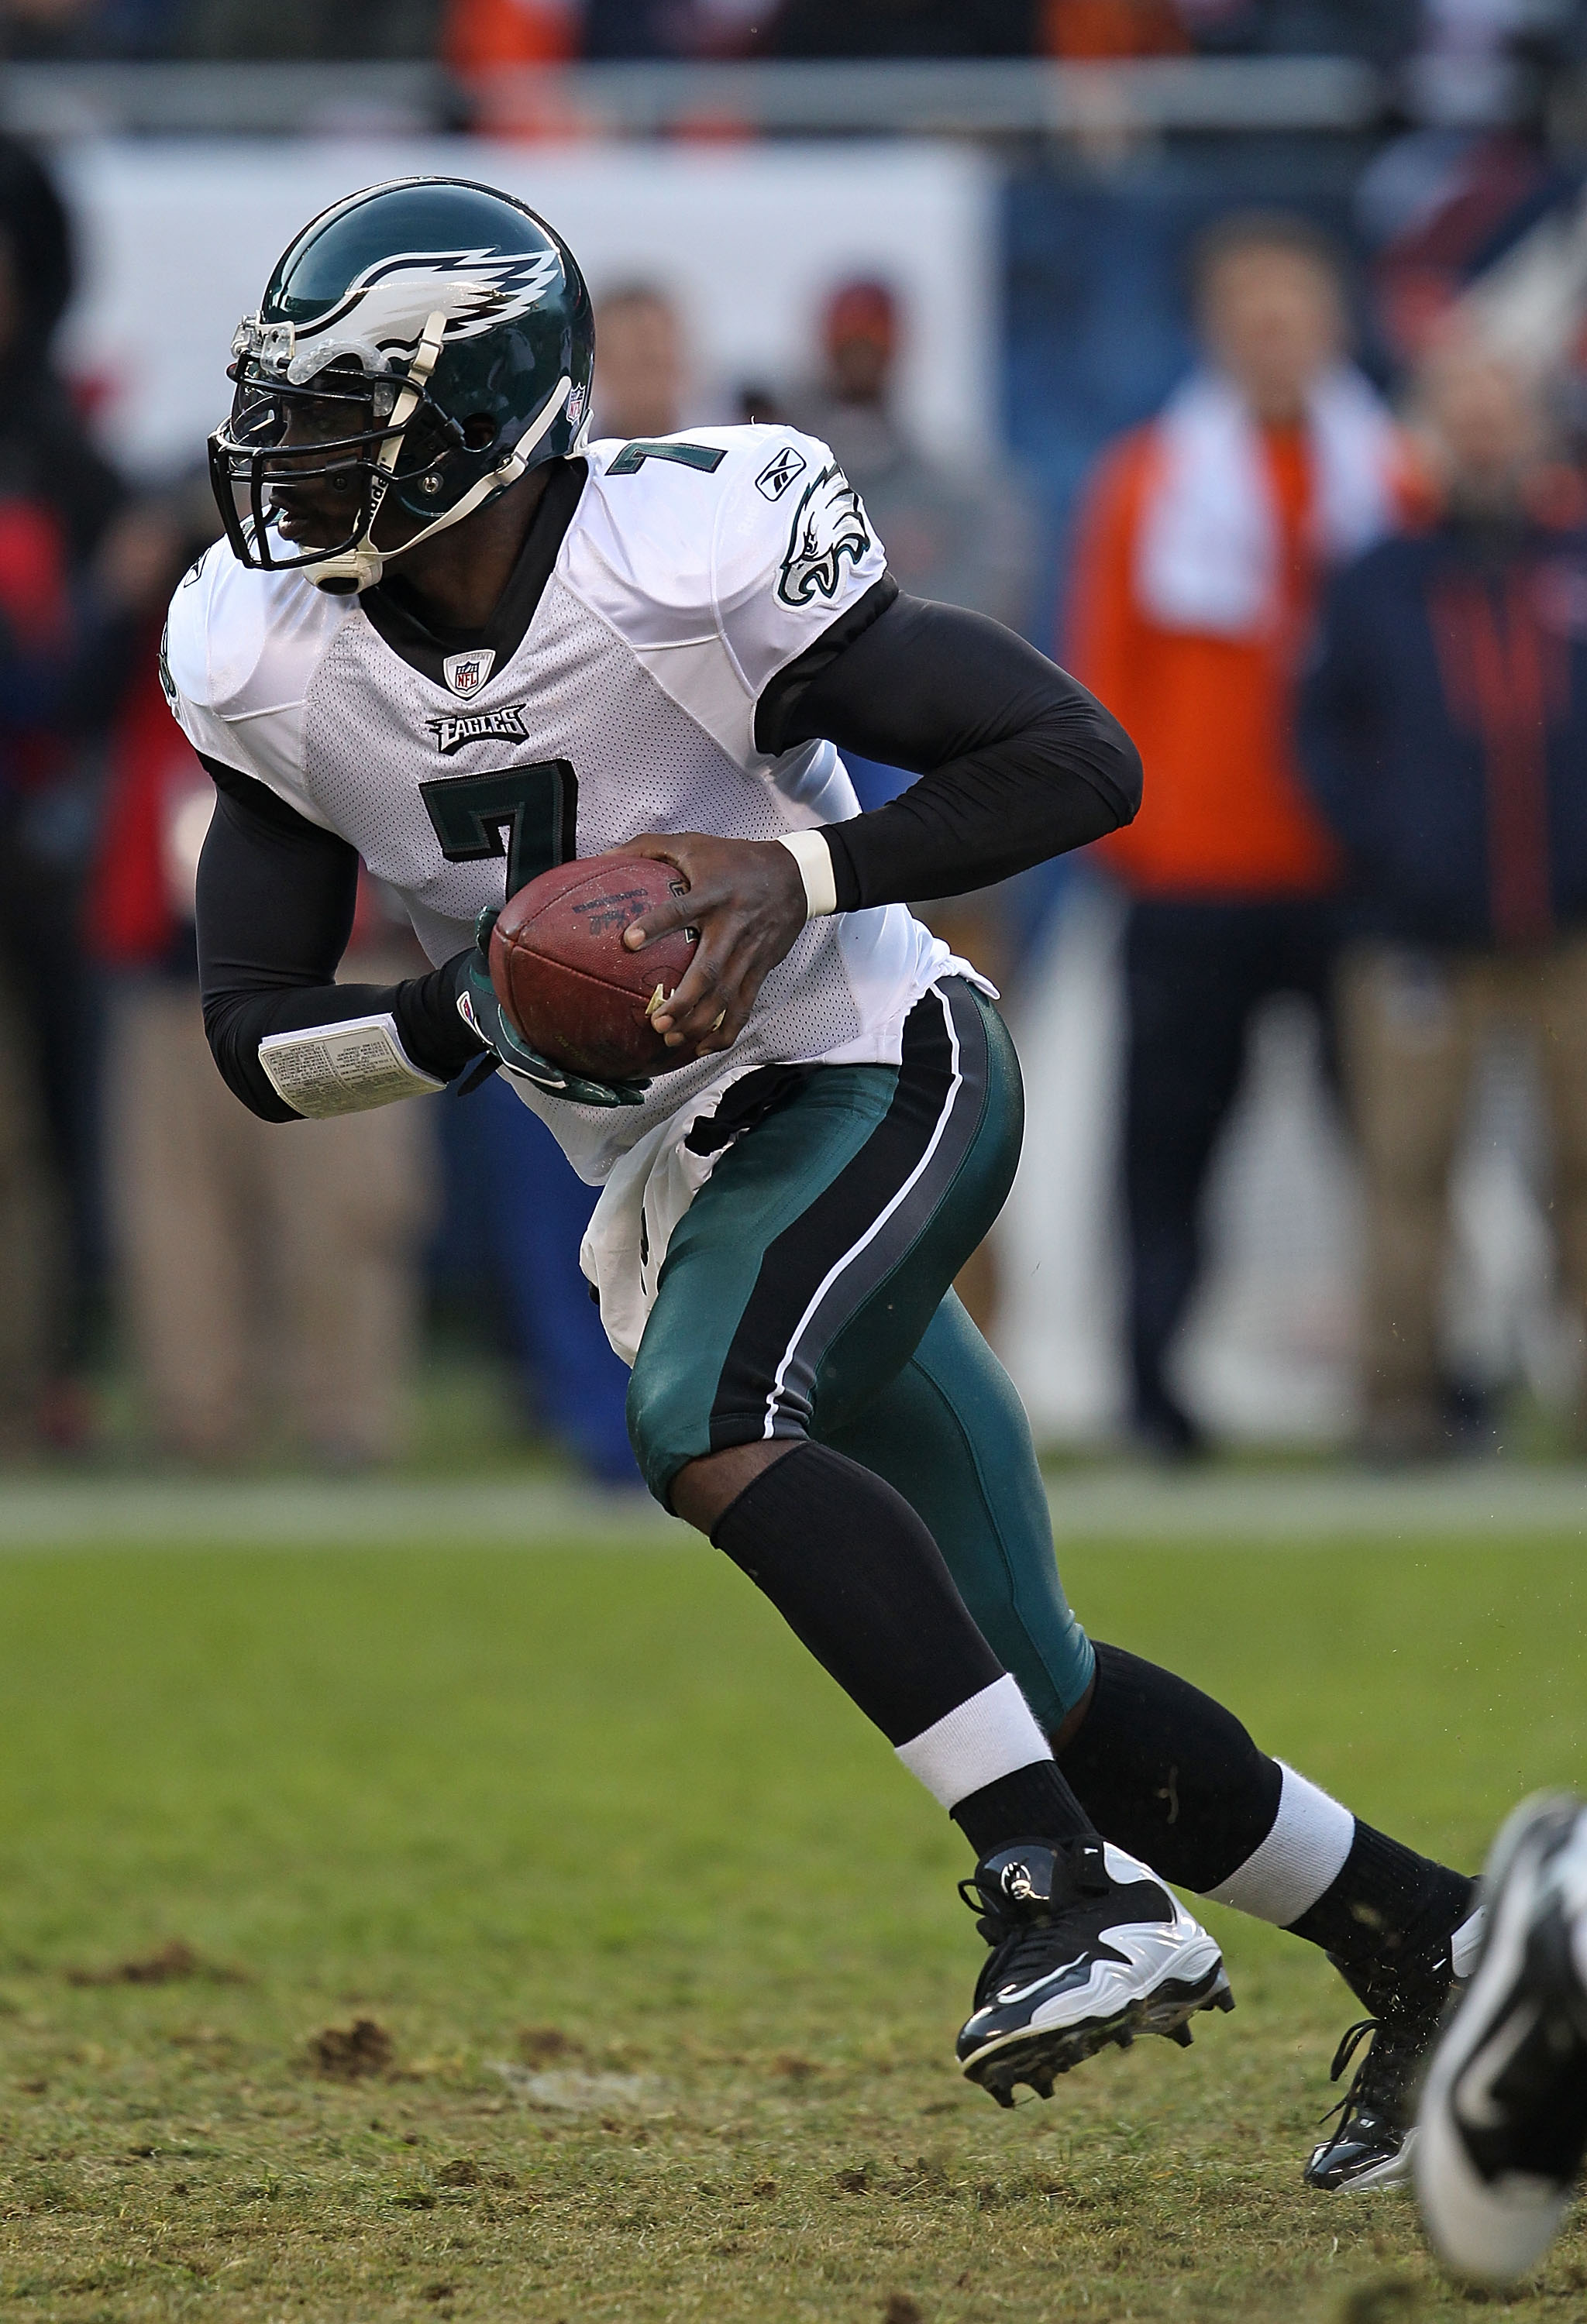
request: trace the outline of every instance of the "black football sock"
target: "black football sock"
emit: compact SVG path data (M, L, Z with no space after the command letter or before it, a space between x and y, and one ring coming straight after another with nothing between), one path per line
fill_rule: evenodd
M1259 1751L1241 1722L1222 1705L1176 1674L1109 1645L1098 1643L1094 1692L1083 1725L1060 1755L1063 1772L1099 1831L1171 1881L1199 1893L1212 1892L1253 1855L1273 1830L1282 1787L1282 1769Z
M1092 1836L1093 1827L1055 1761L1048 1758L1016 1770L967 1794L950 1808L951 1814L980 1859L992 1855L1015 1840L1039 1837L1053 1840Z
M956 1818L981 1855L1021 1837L1064 1838L1090 1829L1014 1679L1005 1673L964 1607L929 1530L901 1496L876 1474L826 1446L805 1443L764 1469L720 1517L710 1537L771 1600L807 1648L893 1745L900 1758Z
M1474 1901L1472 1881L1373 1830L1296 1771L1261 1753L1235 1715L1178 1676L1112 1646L1098 1644L1096 1687L1084 1723L1062 1753L1062 1769L1099 1831L1177 1884L1275 1923L1316 1944L1346 1967L1379 1963L1434 1942L1462 1921Z
M1357 1819L1349 1853L1338 1875L1315 1904L1287 1924L1292 1932L1322 1948L1345 1970L1362 1970L1414 1956L1435 1947L1466 1920L1476 1904L1476 1884L1471 1877L1426 1858Z

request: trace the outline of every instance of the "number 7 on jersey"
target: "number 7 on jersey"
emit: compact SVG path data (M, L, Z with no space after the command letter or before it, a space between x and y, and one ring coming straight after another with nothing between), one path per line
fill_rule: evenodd
M449 862L505 856L507 898L543 872L577 856L577 784L571 763L558 760L423 781L419 788L442 853Z

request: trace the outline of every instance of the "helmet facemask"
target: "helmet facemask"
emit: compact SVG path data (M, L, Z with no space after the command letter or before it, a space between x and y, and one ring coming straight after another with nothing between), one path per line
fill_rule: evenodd
M363 357L344 350L305 377L296 377L293 327L245 318L234 341L232 415L208 439L211 480L230 545L241 562L261 570L303 569L317 585L337 595L374 586L386 564L498 497L526 472L533 451L567 404L572 383L564 376L515 446L499 449L493 464L482 457L496 447L494 425L481 443L472 422L458 422L429 393L429 379L442 350L447 318L431 314L411 357L371 372ZM328 485L352 493L346 534L332 543L293 546L279 530L295 491ZM389 499L419 525L406 539L377 548L373 536ZM287 444L294 410L301 424L298 441Z
M378 583L383 566L509 491L533 465L577 455L585 441L594 357L589 293L571 251L523 202L471 180L415 176L360 189L309 220L275 264L257 311L241 324L232 346L233 411L210 439L211 474L231 549L254 570L297 569L327 590L352 593Z

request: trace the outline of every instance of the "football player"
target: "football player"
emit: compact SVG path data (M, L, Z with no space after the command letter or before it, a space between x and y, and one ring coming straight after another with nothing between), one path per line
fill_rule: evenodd
M1130 739L1084 688L992 622L899 594L860 500L823 444L785 428L749 426L586 444L594 345L587 292L567 246L522 204L482 186L435 178L379 185L337 204L295 238L234 343L235 407L210 449L225 534L175 593L163 664L171 706L220 791L199 874L198 927L206 1024L219 1069L246 1105L277 1122L391 1102L500 1065L602 1195L583 1254L610 1337L632 1366L630 1434L650 1490L739 1564L958 1823L978 1858L967 1893L990 1950L957 2049L964 2071L1002 2102L1142 2029L1186 2040L1192 2013L1230 2003L1219 1948L1168 1891L1167 1879L1293 1929L1328 1951L1370 2010L1377 2032L1336 2133L1307 2166L1315 2184L1367 2183L1404 2168L1405 2092L1472 1934L1472 1882L1386 1838L1255 1746L1237 1719L1170 1674L1084 1637L1058 1586L1043 1483L1018 1396L950 1288L1007 1195L1022 1136L1020 1069L987 987L904 907L997 881L1129 821L1141 779ZM687 890L626 931L634 947L684 920L700 931L693 964L656 1018L678 1062L646 1085L604 1087L531 1052L497 1008L475 923L545 867L614 849L669 862ZM434 970L390 989L337 984L359 858L403 897ZM842 747L918 773L895 803L858 814Z
M1437 2045L1426 2080L1414 2158L1416 2190L1433 2248L1455 2273L1486 2285L1513 2284L1540 2262L1571 2204L1587 2151L1587 1809L1578 1798L1558 1793L1536 1794L1516 1809L1497 1837L1485 1873L1485 1929L1469 1985Z

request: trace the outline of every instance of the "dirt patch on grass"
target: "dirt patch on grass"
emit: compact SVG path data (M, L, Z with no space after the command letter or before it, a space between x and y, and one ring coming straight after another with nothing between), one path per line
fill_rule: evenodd
M585 2054L585 2044L558 2027L547 2025L521 2028L516 2038L519 2055L524 2064L531 2068L538 2068Z
M1418 2288L1406 2278L1389 2278L1357 2287L1347 2296L1339 2312L1342 2324L1399 2324L1414 2316L1421 2304Z
M350 2080L388 2073L395 2060L395 2046L392 2035L374 2019L361 2016L347 2028L326 2027L310 2038L307 2046L309 2062L314 2072L328 2078Z
M122 1984L147 1986L197 1979L220 1984L242 1985L253 1982L250 1973L235 1965L207 1961L184 1940L174 1937L152 1952L102 1967L69 1966L63 1972L66 1983L78 1987L110 1987Z

